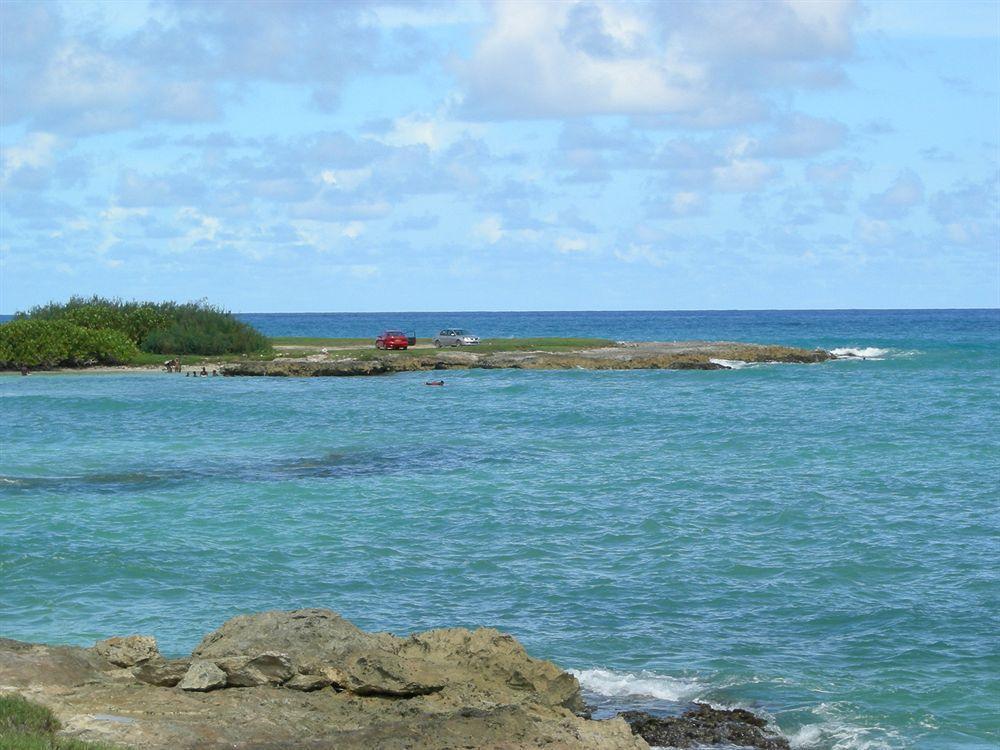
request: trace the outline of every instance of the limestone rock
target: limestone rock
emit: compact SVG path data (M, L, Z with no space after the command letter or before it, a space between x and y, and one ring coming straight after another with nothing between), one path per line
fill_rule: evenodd
M310 692L331 686L331 680L327 677L321 675L297 674L282 685L289 689L305 692Z
M386 651L373 650L353 654L346 659L342 668L343 678L340 686L356 695L369 696L410 697L430 694L441 690L445 683L445 676L438 670L429 669L418 662L408 661Z
M220 668L210 661L194 660L177 686L182 690L204 692L224 687L227 683L227 675Z
M282 684L291 678L296 672L289 658L284 654L273 652L265 652L249 659L238 656L214 661L227 674L227 683L229 687L254 687L267 684L276 685Z
M471 631L461 628L433 630L411 636L399 646L398 654L403 658L432 664L448 683L458 684L465 695L478 694L489 700L500 703L536 701L550 707L562 707L578 713L585 709L577 679L549 662L531 658L520 643L510 636L488 628Z
M553 750L650 750L623 720L592 721L575 715L565 707L578 697L577 681L548 662L532 659L514 639L491 630L446 629L400 639L387 634L366 634L330 611L306 610L238 617L204 640L192 661L152 658L130 669L110 670L108 661L91 649L34 645L0 639L0 686L23 693L52 709L70 737L143 750L285 750L290 747L317 750L455 750L521 750L543 747ZM236 669L252 668L279 681L290 664L299 670L283 683L224 690L229 678L219 664ZM177 689L164 689L186 667Z
M708 745L720 745L757 748L761 750L789 750L790 745L785 738L767 730L767 722L751 712L741 709L729 710L717 709L705 704L695 704L695 708L688 711L679 717L660 718L641 711L629 711L618 714L630 725L632 731L645 739L650 745L674 748L693 748Z
M119 667L131 667L146 661L160 656L155 639L151 636L134 635L123 637L114 637L99 641L93 647L96 652L113 664Z
M718 341L691 341L687 342L624 342L614 345L587 347L574 351L511 351L503 352L439 351L431 354L402 357L389 355L360 359L356 357L278 359L270 361L242 361L221 366L223 375L266 376L363 376L398 372L480 368L485 369L569 369L622 370L648 369L719 370L731 369L722 360L737 360L747 362L817 363L837 358L828 351L773 345Z
M0 638L0 685L3 689L34 688L43 689L49 686L67 688L107 681L107 662L92 650L77 647L34 644Z
M313 666L340 662L348 653L377 647L385 635L366 633L332 611L320 609L303 609L292 611L275 611L238 616L227 621L220 628L206 636L192 654L194 658L215 660L233 657L247 658L266 653L283 653L298 672L319 673Z
M132 674L137 680L151 685L163 687L174 687L182 680L191 665L191 659L181 659L167 660L160 657L146 661L132 669Z

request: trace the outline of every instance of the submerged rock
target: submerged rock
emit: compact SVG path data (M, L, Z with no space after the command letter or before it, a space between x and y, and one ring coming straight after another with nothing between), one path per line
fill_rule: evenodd
M634 733L642 737L649 745L673 748L693 748L708 745L725 745L756 748L763 750L790 750L787 739L767 730L767 721L749 711L741 709L727 710L714 708L705 704L696 704L694 708L677 717L660 718L641 711L627 711L619 714L629 725Z

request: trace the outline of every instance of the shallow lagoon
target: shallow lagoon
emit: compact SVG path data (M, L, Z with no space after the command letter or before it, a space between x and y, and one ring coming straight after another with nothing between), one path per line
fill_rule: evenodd
M0 488L0 634L21 639L84 643L112 633L153 632L166 652L185 652L227 616L260 609L327 605L365 627L403 632L444 625L491 625L514 633L534 653L575 669L603 706L641 702L670 709L670 701L698 698L765 709L803 748L995 746L997 566L997 412L1000 317L995 312L941 313L843 313L635 314L631 319L570 314L567 334L639 338L742 338L802 345L885 349L876 359L811 366L763 366L725 372L452 372L445 388L425 388L425 374L353 379L187 379L163 374L0 377L4 431ZM543 335L552 320L529 317L458 322L483 335ZM307 323L302 335L357 335L348 320L325 316Z

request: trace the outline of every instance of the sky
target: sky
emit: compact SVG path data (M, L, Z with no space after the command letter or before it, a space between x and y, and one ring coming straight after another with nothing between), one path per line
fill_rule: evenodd
M237 312L343 311L931 308L1000 306L1000 2L850 2L846 0L615 2L592 0L493 2L84 2L0 2L0 314L80 294L156 300L206 300Z

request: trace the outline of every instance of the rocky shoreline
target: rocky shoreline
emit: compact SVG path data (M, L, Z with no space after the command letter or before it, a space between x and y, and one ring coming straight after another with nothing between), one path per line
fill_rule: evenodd
M281 358L269 361L250 361L224 364L219 371L226 376L359 376L415 371L437 371L457 369L531 369L548 370L571 369L607 370L661 369L682 370L731 370L735 363L789 363L810 364L836 359L836 355L824 350L734 342L696 342L621 342L617 345L566 352L528 351L478 352L471 348L452 350L427 350L427 354L387 352L372 356L340 356L335 352L300 358Z
M575 677L550 662L531 658L514 638L491 629L439 629L402 637L362 631L330 610L309 609L238 616L206 636L188 658L166 659L149 636L114 637L88 648L41 645L0 638L0 693L15 693L50 708L61 723L63 736L139 750L273 750L304 747L311 750L491 748L497 750L544 747L553 750L646 750L652 745L683 748L712 744L742 745L770 750L785 750L789 744L761 718L745 710L726 711L696 704L680 718L658 718L642 712L627 712L606 720L592 720Z

